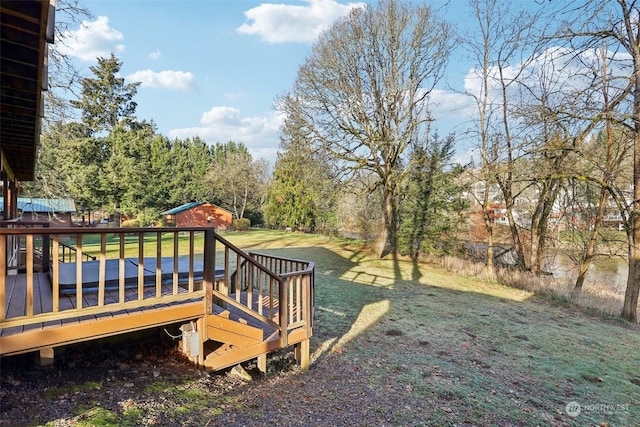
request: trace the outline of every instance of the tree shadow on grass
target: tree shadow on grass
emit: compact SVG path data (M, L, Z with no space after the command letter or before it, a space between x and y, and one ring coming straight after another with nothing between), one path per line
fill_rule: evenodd
M413 407L408 423L429 420L433 426L451 419L461 423L472 419L475 423L533 425L553 421L561 424L573 421L563 409L570 400L593 405L593 390L595 380L603 402L613 401L637 409L640 401L632 397L637 391L635 365L625 356L633 346L640 345L640 331L637 327L606 321L535 298L529 293L472 278L459 278L453 273L431 268L401 257L378 260L361 249L334 243L327 247L290 247L265 251L287 257L314 260L316 267L316 319L312 341L313 365L325 375L333 375L330 369L354 371L365 389L386 390ZM612 415L612 419L622 425L639 420L634 412L624 410ZM583 414L581 421L598 424L597 414ZM397 422L404 415L392 408L385 408ZM596 357L602 348L608 348L608 358ZM336 375L346 381L351 373Z
M314 331L311 349L314 361L320 360L332 352L336 346L344 345L346 340L352 339L354 335L354 327L365 306L378 303L388 298L386 289L393 286L394 278L392 274L381 274L368 266L368 256L364 251L345 244L340 250L341 254L323 247L293 247L274 249L257 249L256 252L289 258L314 261L315 267L315 308Z

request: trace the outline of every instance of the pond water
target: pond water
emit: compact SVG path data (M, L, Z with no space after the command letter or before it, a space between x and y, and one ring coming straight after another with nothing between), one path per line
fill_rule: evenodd
M611 290L620 295L624 295L626 289L628 272L628 264L626 260L618 257L604 259L598 259L590 265L585 281L585 286L589 285L598 288L603 288ZM565 278L574 284L577 276L577 267L568 257L560 255L556 255L547 259L545 266L546 271L551 272L555 278Z

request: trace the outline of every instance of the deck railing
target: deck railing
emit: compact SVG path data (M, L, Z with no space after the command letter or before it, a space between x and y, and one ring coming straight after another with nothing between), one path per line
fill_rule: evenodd
M215 257L206 258L207 246L214 247L215 234L212 229L194 228L115 228L111 229L81 228L19 228L15 224L13 228L0 228L0 327L10 327L90 315L97 315L124 310L133 310L156 305L204 298L207 284L213 285L215 278ZM23 276L26 283L26 297L24 314L17 316L7 316L7 295L6 285L13 271L7 268L7 254L13 251L15 245L25 245L17 249L24 253L25 263ZM39 277L35 268L37 256L34 241L49 239L49 270L44 272L49 276L51 303L38 307L34 306L35 293L42 291L41 284L34 283ZM76 254L74 262L61 262L63 252L69 246L74 246ZM86 261L86 256L95 257L96 261Z
M75 262L77 259L77 251L75 247L66 244L60 241L59 243L61 250L59 261L64 262ZM83 253L84 260L87 261L96 260L98 257L85 253Z
M258 321L277 329L283 347L287 345L288 332L300 328L306 329L306 337L312 335L313 312L314 262L297 260L252 252L246 253L218 235L216 239L224 245L223 257L225 265L234 266L226 270L224 279L218 281L212 296L222 304L231 305Z
M310 336L313 316L313 263L253 253L247 254L207 227L153 228L22 228L13 223L13 228L0 228L0 329L81 317L90 315L97 316L124 310L136 310L148 307L185 302L203 302L203 314L212 314L212 304L231 305L257 320L274 327L280 337L283 347L287 345L288 332L297 328L306 328ZM25 308L20 314L8 313L9 296L6 283L15 271L8 268L7 261L16 244L25 255L24 279L26 284ZM47 241L49 267L45 273L37 273L35 241ZM51 303L43 304L40 296L43 274L47 274ZM61 255L67 246L75 247L75 262L61 262ZM95 257L93 261L86 261L86 256Z
M314 315L313 311L315 298L314 293L315 288L314 279L314 262L293 259L254 252L250 252L251 257L259 263L278 275L283 284L287 298L287 304L283 304L287 309L289 321L288 329L293 329L302 326L308 328L310 336L313 323L313 319ZM259 284L259 281L254 280L254 284Z

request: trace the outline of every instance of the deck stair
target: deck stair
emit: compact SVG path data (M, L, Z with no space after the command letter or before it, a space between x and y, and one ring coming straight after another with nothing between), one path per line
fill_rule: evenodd
M207 337L215 337L216 341L240 347L245 347L262 342L264 338L264 331L256 327L248 325L244 319L240 319L236 321L230 319L222 314L218 315L209 315L207 319Z
M261 322L233 307L227 310L214 305L214 314L207 316L206 321L207 327L206 336L207 340L203 346L205 356L203 365L207 370L218 370L252 359L265 355L269 352L279 349L281 342L277 328L268 323Z

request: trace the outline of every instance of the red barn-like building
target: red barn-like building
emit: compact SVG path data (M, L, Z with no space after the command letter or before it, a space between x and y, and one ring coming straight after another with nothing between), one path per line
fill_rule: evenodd
M191 202L166 211L161 213L167 221L168 225L181 227L204 226L212 226L220 230L225 230L231 227L232 223L232 213L216 205L206 202Z

